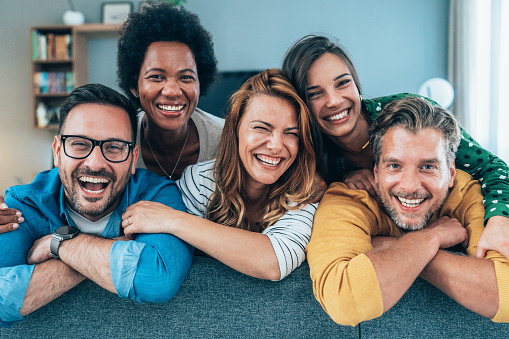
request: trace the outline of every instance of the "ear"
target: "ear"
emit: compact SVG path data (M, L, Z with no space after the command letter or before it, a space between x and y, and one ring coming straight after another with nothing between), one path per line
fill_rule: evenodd
M135 174L136 166L139 155L139 145L135 145L135 146L132 153L133 157L132 158L131 175L133 175Z
M452 188L454 184L454 180L456 175L455 162L453 161L449 169L450 173L449 185L447 186L450 188Z
M138 97L138 90L135 88L131 88L130 90L133 95L133 96Z
M58 135L56 135L55 134L53 143L52 145L54 161L54 166L57 167L59 166L59 154L61 150L61 144L60 139Z

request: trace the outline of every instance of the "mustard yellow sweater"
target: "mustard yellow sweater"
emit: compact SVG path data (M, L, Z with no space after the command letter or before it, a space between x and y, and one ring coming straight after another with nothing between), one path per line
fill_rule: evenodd
M371 236L387 236L398 237L404 234L384 212L382 206L365 191L348 189L343 183L333 183L324 196L315 215L313 230L311 239L306 249L315 296L334 321L340 324L354 326L361 322L381 316L383 312L383 305L381 292L373 265L364 253L372 250ZM457 218L467 229L469 240L467 251L469 256L475 256L477 243L484 229L483 220L484 211L483 198L478 181L473 180L469 174L458 170L453 188L441 209L435 213L431 221L443 216ZM492 320L496 322L509 322L509 261L496 251L488 251L487 259L494 261L499 293L499 310Z

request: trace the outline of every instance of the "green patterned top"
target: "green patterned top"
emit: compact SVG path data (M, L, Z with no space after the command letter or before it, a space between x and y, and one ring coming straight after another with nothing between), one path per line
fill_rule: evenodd
M484 198L485 214L484 218L485 224L490 217L499 215L509 217L509 167L504 161L482 147L461 127L461 140L455 159L456 168L464 171L470 174L475 179L481 181L481 187ZM375 119L389 101L401 99L410 96L416 96L415 94L403 93L372 99L363 99L362 104L370 116L371 122Z

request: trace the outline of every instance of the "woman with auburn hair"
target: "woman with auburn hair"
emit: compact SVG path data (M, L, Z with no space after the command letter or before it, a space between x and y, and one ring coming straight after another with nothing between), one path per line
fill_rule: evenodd
M367 190L372 196L376 196L373 169L373 152L369 143L368 128L388 102L416 95L405 93L371 99L362 99L359 79L352 62L342 46L325 36L309 35L297 41L287 52L284 58L282 68L310 109L313 121L313 131L315 150L318 159L317 170L327 183L342 181L350 188ZM477 255L483 258L487 249L495 249L509 258L509 168L501 159L481 147L465 130L461 129L461 140L455 161L456 168L463 170L482 182L482 192L485 198L485 221L486 229L478 245Z
M260 279L281 280L305 260L304 250L310 237L316 205L306 203L313 192L313 181L315 170L315 158L311 136L309 111L283 73L276 69L269 69L249 79L232 97L221 138L217 159L188 167L177 183L189 213L180 212L154 202L140 202L127 208L122 223L126 235L131 237L138 233L171 233L200 250L243 273Z

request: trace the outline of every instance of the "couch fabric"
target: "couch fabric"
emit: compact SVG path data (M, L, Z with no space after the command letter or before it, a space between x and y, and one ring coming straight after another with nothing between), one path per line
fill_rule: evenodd
M333 322L323 310L313 296L309 268L305 263L280 282L265 281L249 277L239 273L211 258L195 256L193 265L180 290L172 300L163 304L139 304L133 301L122 299L87 280L48 305L29 315L27 319L9 328L0 328L0 338L210 338L423 338L509 338L509 324L496 324L462 307L433 286L422 280L417 280L406 294L394 307L381 317L353 327L340 326Z

